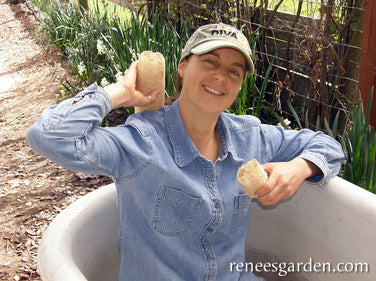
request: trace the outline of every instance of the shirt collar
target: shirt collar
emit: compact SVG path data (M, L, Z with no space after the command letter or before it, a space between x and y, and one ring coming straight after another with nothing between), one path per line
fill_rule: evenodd
M174 156L175 161L178 166L183 167L190 163L200 155L199 151L195 147L188 134L186 130L180 114L179 103L179 98L166 110L165 118L166 126L172 146L173 146Z
M197 158L200 154L194 145L189 136L186 130L180 114L179 103L179 98L166 110L165 119L166 126L171 143L173 147L175 161L178 166L183 167L187 165ZM232 142L229 131L223 119L222 113L219 117L217 124L217 129L220 136L221 141L220 148L220 154L218 160L223 161L227 156L229 151L235 161L242 161L243 159L239 158L237 155Z
M220 154L218 160L223 161L228 155L229 152L233 159L233 160L238 161L244 161L242 158L237 155L235 148L233 143L234 143L229 129L225 121L226 117L225 113L221 113L218 119L217 124L217 129L221 139Z

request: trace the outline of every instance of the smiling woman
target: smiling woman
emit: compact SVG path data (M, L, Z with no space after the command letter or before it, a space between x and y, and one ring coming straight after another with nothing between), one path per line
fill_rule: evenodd
M266 205L272 205L283 199L291 197L306 179L323 184L338 173L342 156L341 147L336 141L325 135L307 130L295 131L261 124L254 116L237 116L223 112L234 100L240 88L246 73L254 73L249 44L244 35L234 27L222 24L211 24L199 28L188 41L179 60L178 73L181 79L181 96L174 102L156 111L145 111L131 115L124 125L107 128L98 127L102 120L115 106L139 106L155 102L160 92L141 93L137 86L137 62L133 63L119 81L104 88L92 85L72 99L67 100L52 108L45 110L41 118L28 131L27 140L33 149L66 168L84 172L112 176L117 187L117 204L120 226L118 246L121 257L119 280L260 280L251 272L229 272L228 263L235 261L245 261L245 246L252 199L245 194L237 179L237 172L240 167L255 158L269 175L265 184L255 191L259 202Z
M177 70L183 81L183 86L180 95L179 105L181 116L187 131L192 141L201 154L210 160L214 163L219 155L220 145L220 139L215 127L220 113L229 107L233 102L238 93L242 83L243 77L242 75L245 71L245 61L244 57L239 51L229 48L221 48L202 55L193 55L188 59L182 59Z

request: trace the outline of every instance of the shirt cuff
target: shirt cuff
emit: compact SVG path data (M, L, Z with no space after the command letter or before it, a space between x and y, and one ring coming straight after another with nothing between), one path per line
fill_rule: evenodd
M321 171L322 175L318 175L305 179L310 182L317 183L321 186L330 180L329 169L326 162L324 158L321 154L318 154L310 152L303 152L299 157L309 161L316 165Z

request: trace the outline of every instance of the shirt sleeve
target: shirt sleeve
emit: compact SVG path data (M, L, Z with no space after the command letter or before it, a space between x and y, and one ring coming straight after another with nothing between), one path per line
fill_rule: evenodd
M43 112L41 118L30 127L26 135L26 140L33 150L49 159L55 163L71 170L91 174L98 174L117 177L126 169L128 174L136 171L141 166L140 157L134 157L127 147L124 143L132 143L137 142L140 150L148 150L144 146L142 140L135 140L137 134L132 129L125 126L121 128L103 128L99 126L104 118L112 109L112 103L111 99L103 89L95 84L93 84L73 98L66 100L55 106L47 109ZM123 134L121 139L118 136L119 130Z
M342 148L339 142L322 132L315 132L307 129L303 129L298 131L292 130L286 130L280 127L276 126L262 125L262 137L265 145L270 152L270 157L269 162L278 162L289 161L297 157L300 157L310 161L320 168L322 172L322 176L317 176L307 179L309 181L316 182L322 185L324 184L339 173L344 155Z

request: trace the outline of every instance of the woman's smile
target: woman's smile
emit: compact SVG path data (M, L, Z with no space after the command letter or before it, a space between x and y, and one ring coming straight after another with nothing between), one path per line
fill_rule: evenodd
M212 94L216 95L217 96L221 96L225 94L223 93L222 92L215 89L211 87L204 85L203 87L204 89Z

